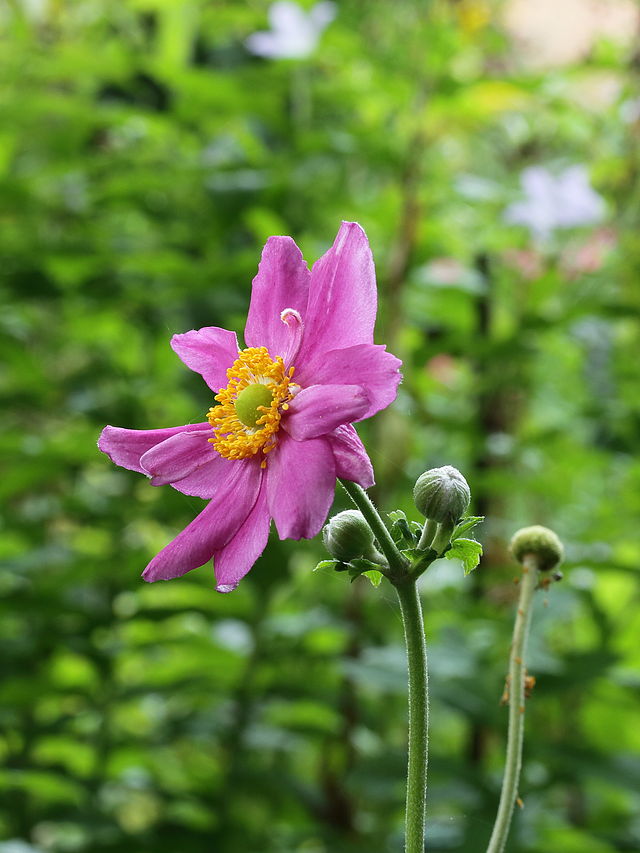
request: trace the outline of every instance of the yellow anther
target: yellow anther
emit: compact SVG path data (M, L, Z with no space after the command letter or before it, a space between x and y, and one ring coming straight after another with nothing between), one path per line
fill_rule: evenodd
M272 359L265 347L244 349L227 373L229 382L226 388L221 389L215 397L219 405L210 408L206 416L213 429L214 437L209 440L221 456L231 459L243 459L261 452L265 454L260 467L266 467L266 454L274 449L282 411L286 411L292 395L289 385L294 372L293 366L286 371L282 358ZM236 404L241 392L253 385L262 385L272 398L268 404L268 394L256 395L256 403L262 395L266 404L256 406L254 410L264 413L255 422L255 426L247 425L247 415L243 411L243 420L237 415ZM244 395L243 400L247 399L248 395Z

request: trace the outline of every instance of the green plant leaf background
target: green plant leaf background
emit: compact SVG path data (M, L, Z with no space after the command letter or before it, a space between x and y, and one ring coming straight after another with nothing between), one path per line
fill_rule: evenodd
M537 522L555 528L567 547L563 581L537 594L527 668L538 680L528 705L521 797L508 847L510 853L609 853L640 848L639 601L640 434L639 141L635 4L604 3L601 31L563 62L546 60L555 15L541 11L548 39L531 25L532 49L512 28L507 2L339 0L333 20L309 58L270 61L251 55L243 42L268 26L268 3L148 0L10 0L0 6L0 496L0 853L344 853L402 851L406 729L406 676L400 616L392 587L313 567L325 558L319 542L272 542L247 579L230 596L214 593L210 565L172 582L147 585L139 577L148 560L196 515L203 503L113 466L95 447L103 424L143 429L201 421L212 395L169 349L170 335L209 324L241 331L262 245L270 234L291 234L312 262L330 246L341 219L358 220L368 232L375 256L381 299L376 337L404 361L404 380L394 406L358 427L377 468L374 498L386 512L400 507L414 523L411 486L425 468L455 464L471 484L484 557L467 579L456 561L438 560L421 579L431 665L429 851L481 853L487 844L499 794L507 711L500 706L517 590L507 544L515 528ZM501 214L520 194L519 173L535 163L557 170L584 163L607 208L600 225L556 231L543 246ZM630 7L628 33L609 32L622 6Z

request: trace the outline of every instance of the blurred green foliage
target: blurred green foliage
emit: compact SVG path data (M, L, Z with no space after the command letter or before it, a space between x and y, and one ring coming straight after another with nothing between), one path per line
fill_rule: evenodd
M639 613L637 576L640 563L639 222L640 181L637 54L602 39L578 62L559 68L531 68L501 22L501 3L339 0L336 18L307 60L266 60L250 55L243 40L267 26L267 3L199 0L6 0L0 8L0 291L2 431L0 806L1 853L183 853L348 853L402 849L406 682L400 618L391 588L310 569L323 557L319 542L273 542L233 595L213 593L209 566L171 583L143 584L138 576L152 555L199 511L200 502L113 467L94 445L104 423L150 429L198 420L212 402L202 382L182 366L168 346L170 334L209 324L241 330L262 243L273 233L292 234L312 261L329 247L341 219L358 219L366 229L376 257L381 296L378 338L404 359L405 379L396 405L360 429L375 461L380 505L417 517L409 498L414 480L426 467L459 466L471 484L485 548L482 566L467 579L455 561L439 561L422 579L432 673L429 850L484 851L497 805L506 725L502 694L515 594L506 542L520 524L545 523L559 532L568 550L565 579L537 601L528 667L538 680L529 704L521 798L508 850L514 853L607 853L640 848ZM502 210L519 194L518 173L537 162L559 168L584 162L608 209L601 227L558 232L542 247L523 228L503 223Z

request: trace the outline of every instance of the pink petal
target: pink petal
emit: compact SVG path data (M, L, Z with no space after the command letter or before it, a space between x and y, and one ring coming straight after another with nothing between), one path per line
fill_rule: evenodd
M253 281L251 301L245 329L245 342L248 347L266 346L272 358L280 355L284 356L288 349L291 337L296 331L281 320L281 314L286 308L295 309L303 318L306 311L309 288L310 273L298 247L290 237L282 236L275 236L268 239L263 251L258 272Z
M228 382L226 371L238 357L238 345L235 333L218 327L206 327L174 335L171 340L171 346L184 364L194 371L200 373L209 387L216 392L227 386Z
M275 522L280 539L293 538L310 538L316 535L322 527L333 500L335 485L335 467L330 444L323 438L299 442L280 430L277 449L267 456L267 494L269 511Z
M256 460L252 459L247 461L236 461L230 469L230 476L220 483L215 496L207 505L204 510L159 553L151 561L143 572L143 578L147 581L165 580L181 576L211 559L215 551L224 548L247 518L255 503L259 492L263 472Z
M336 476L357 483L366 489L374 485L375 481L373 468L364 446L353 426L349 425L339 426L334 432L325 437L329 443L333 453L336 471Z
M396 398L398 385L402 379L399 369L402 362L392 354L386 351L386 347L369 344L363 344L318 354L297 371L295 378L301 385L316 384L356 383L364 388L368 396L370 405L364 414L352 420L369 417L389 405Z
M152 477L151 484L155 486L170 484L183 493L208 499L214 496L219 486L219 481L229 475L229 467L235 463L220 456L209 441L212 435L211 427L204 430L178 434L169 438L147 451L140 461L141 466Z
M362 418L370 406L369 398L359 385L312 385L299 392L292 401L288 412L282 423L287 432L297 441L303 441L325 435L341 425Z
M181 479L201 465L206 463L215 452L209 440L212 436L212 431L210 427L206 429L184 433L179 433L164 440L147 451L140 459L141 466L151 477L151 484L155 486L165 485Z
M372 344L377 304L377 295L374 263L366 234L357 223L343 221L333 246L316 263L312 269L307 311L303 318L305 322L305 333L299 365L316 353L362 344Z
M240 580L246 575L265 548L269 536L270 516L267 507L266 489L264 483L256 502L250 514L235 535L223 549L214 553L214 570L216 581L216 590L223 593L230 592L237 587Z
M98 441L98 447L103 452L117 465L141 473L148 474L140 463L141 456L153 447L174 435L186 432L202 430L209 427L208 423L198 423L170 428L150 430L136 430L114 427L109 425L104 428Z
M236 460L225 459L215 451L211 458L204 464L196 468L190 473L178 481L170 483L172 487L186 495L209 499L215 497L221 480L226 478L229 474L229 467L238 464Z

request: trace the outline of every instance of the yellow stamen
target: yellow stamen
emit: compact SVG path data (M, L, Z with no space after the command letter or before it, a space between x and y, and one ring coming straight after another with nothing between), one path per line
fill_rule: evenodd
M209 439L221 456L230 459L243 459L254 455L261 451L264 455L261 467L266 467L266 454L274 449L282 411L286 411L293 396L291 382L295 367L285 370L283 359L279 356L273 361L265 347L244 349L227 373L229 383L227 387L220 390L214 399L220 404L210 408L206 416L213 429L214 437ZM242 391L254 384L263 385L271 394L271 403L257 406L256 411L263 413L256 419L254 427L249 426L238 417L235 404Z

